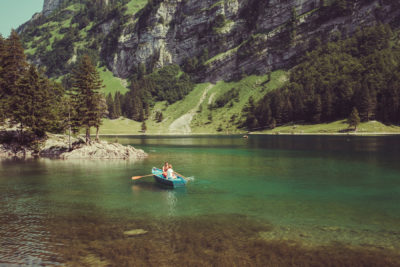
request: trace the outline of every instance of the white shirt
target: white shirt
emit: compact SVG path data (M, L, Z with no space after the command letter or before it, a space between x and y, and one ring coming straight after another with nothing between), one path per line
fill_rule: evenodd
M172 167L171 169L170 167L167 171L167 179L175 179L175 175L174 175Z

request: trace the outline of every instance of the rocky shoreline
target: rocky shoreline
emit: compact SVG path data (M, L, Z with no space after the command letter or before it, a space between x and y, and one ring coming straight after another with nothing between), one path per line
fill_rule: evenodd
M71 138L71 151L69 148L69 141L68 136L60 135L50 135L45 141L39 142L35 148L31 146L24 146L17 143L6 143L0 144L0 158L31 158L40 157L56 159L121 159L125 160L132 159L141 159L147 157L147 155L143 150L135 148L129 145L125 146L118 143L109 143L105 141L98 141L100 142L93 141L88 144L85 143L83 138Z

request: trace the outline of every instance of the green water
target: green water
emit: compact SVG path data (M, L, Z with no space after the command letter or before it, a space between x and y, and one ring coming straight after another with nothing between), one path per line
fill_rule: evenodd
M45 227L47 221L63 216L91 216L125 220L141 218L148 221L157 222L211 216L233 218L243 216L270 226L271 231L259 231L258 236L264 240L295 240L308 245L321 245L337 242L357 246L365 246L400 251L400 137L391 136L383 137L275 136L250 136L249 140L238 136L220 137L212 136L192 137L109 137L108 140L132 145L147 152L150 157L139 161L55 160L43 159L24 161L4 160L0 162L0 263L17 264L57 264L57 246L63 246L54 241L54 230ZM191 179L186 188L171 190L158 187L150 176L133 182L131 176L150 174L152 166L161 167L166 160L173 164L175 170Z

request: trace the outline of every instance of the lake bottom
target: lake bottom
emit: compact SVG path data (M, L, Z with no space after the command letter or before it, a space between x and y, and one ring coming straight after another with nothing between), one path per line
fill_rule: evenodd
M288 229L284 229L261 220L238 214L217 214L188 217L166 218L156 218L143 214L122 218L118 216L102 216L97 213L86 212L81 214L76 213L53 216L42 221L40 226L46 230L46 234L39 236L36 242L41 243L40 261L30 261L32 265L100 266L400 266L400 255L394 250L370 246L355 246L339 242L334 242L323 244L304 242L300 239L291 238L287 233ZM10 263L29 264L26 260L18 262L15 252L10 259ZM299 237L306 237L310 233L302 232ZM7 255L3 255L2 262L7 263ZM325 231L338 231L336 228Z

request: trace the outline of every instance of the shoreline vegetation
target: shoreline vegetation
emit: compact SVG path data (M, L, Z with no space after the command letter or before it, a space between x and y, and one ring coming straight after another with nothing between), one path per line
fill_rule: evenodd
M377 121L361 122L355 132L352 128L348 129L348 124L346 120L341 120L329 123L313 124L297 124L291 123L271 129L268 129L256 131L247 131L238 129L236 132L231 129L219 131L208 129L208 131L202 132L197 129L191 133L169 132L167 125L165 133L163 133L161 128L156 125L148 125L146 132L142 132L140 123L135 121L124 118L118 118L120 119L110 120L106 119L100 127L101 134L98 136L141 136L145 135L152 136L185 136L208 135L242 135L246 134L257 135L338 135L354 135L358 136L371 135L396 135L400 134L400 126L389 125L389 126ZM91 134L96 134L93 130Z

